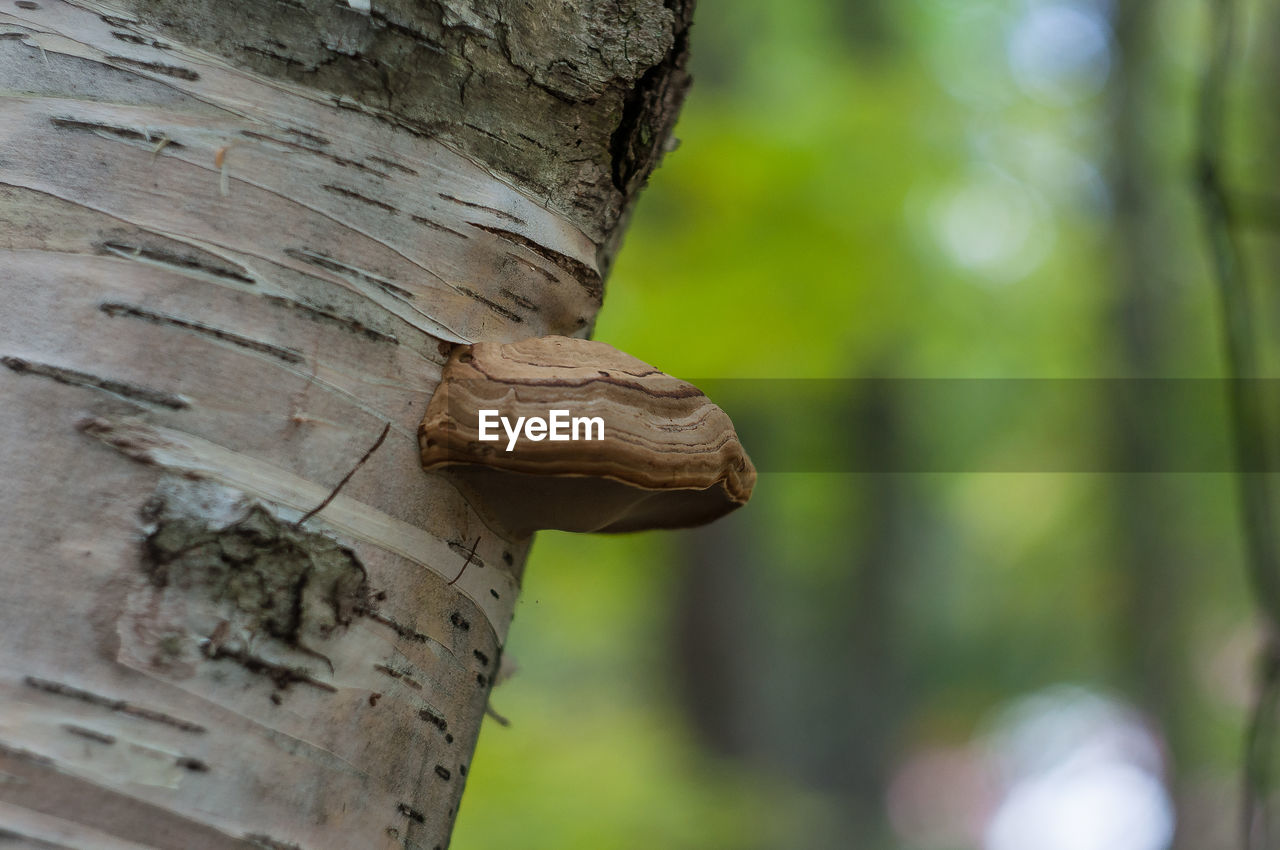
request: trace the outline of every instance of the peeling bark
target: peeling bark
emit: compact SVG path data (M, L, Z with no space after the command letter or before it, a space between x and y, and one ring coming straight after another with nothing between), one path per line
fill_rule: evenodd
M24 846L119 848L437 848L447 843L516 598L528 542L491 529L445 477L421 472L414 433L453 344L589 333L628 209L664 149L685 86L684 53L691 8L686 2L397 2L363 11L343 3L182 0L8 0L0 11L0 276L6 303L0 314L0 540L6 592L0 596L0 836Z

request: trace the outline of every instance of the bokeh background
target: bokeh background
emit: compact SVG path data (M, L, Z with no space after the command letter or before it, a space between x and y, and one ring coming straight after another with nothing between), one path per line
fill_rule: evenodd
M695 84L677 131L681 144L651 180L611 280L596 337L694 382L752 379L733 416L776 423L743 439L796 441L864 447L879 463L788 470L785 451L765 468L748 507L704 530L611 537L539 534L507 649L519 672L495 690L491 704L511 725L486 720L455 835L455 848L609 849L1198 850L1237 847L1242 749L1261 637L1247 581L1235 483L1228 467L1184 471L1182 435L1197 407L1145 399L1137 422L1116 415L1136 378L1222 378L1224 333L1192 181L1198 103L1215 3L1173 0L700 0L693 37ZM1244 247L1263 284L1280 268L1268 192L1276 183L1280 6L1260 0L1243 5L1224 99L1231 184L1256 198L1257 221L1242 221ZM1016 421L981 430L958 467L934 470L912 459L954 436L951 416L920 413L907 389L918 379L1055 379L1054 403L1029 399ZM1054 423L1078 386L1068 439L1088 431L1091 459L1063 470L1052 458ZM1278 339L1275 291L1256 292L1262 339ZM829 398L789 421L791 390L819 385ZM999 462L1024 425L1034 435L1014 472Z

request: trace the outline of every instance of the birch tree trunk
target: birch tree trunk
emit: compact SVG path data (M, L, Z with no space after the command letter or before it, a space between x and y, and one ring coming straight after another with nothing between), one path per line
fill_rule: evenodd
M631 202L663 151L688 80L683 67L692 0L348 0L0 0L0 491L0 838L19 848L445 848L519 588L528 543L490 530L445 478L420 471L415 430L452 344L589 332ZM355 469L337 496L313 517L305 517Z

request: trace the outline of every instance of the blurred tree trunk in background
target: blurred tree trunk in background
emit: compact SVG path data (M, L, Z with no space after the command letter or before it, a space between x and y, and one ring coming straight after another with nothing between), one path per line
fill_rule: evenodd
M589 332L632 202L665 149L688 79L684 66L693 0L318 3L311 0L19 0L0 12L0 277L6 300L0 315L0 548L0 836L24 846L118 848L439 848L447 845L529 544L488 529L446 480L420 472L415 429L452 343ZM343 493L306 524L299 523L365 456Z
M1176 175L1161 173L1160 138L1150 130L1166 117L1159 114L1158 76L1166 59L1159 50L1158 3L1142 0L1113 7L1116 56L1110 90L1111 161L1109 177L1115 222L1112 245L1115 273L1114 326L1120 380L1110 383L1117 395L1106 408L1112 415L1112 461L1121 468L1169 469L1174 452L1168 423L1173 406L1167 392L1141 381L1170 376L1172 366L1171 311L1178 285L1176 269L1182 265L1163 193L1180 191ZM1184 525L1177 518L1183 509L1177 475L1118 472L1108 477L1115 484L1114 537L1120 548L1116 562L1122 569L1116 656L1122 665L1117 677L1133 689L1137 703L1154 718L1171 741L1175 754L1181 751L1181 707L1189 692L1186 637L1181 631L1186 618L1179 616L1190 555L1177 537Z
M834 421L849 423L843 450L862 474L803 476L810 501L818 494L839 511L829 523L816 516L805 527L789 529L784 557L774 561L761 547L768 534L745 513L683 535L672 653L685 705L695 727L713 750L745 761L761 772L778 771L839 801L839 823L810 824L805 846L817 850L841 850L857 835L860 848L892 847L884 817L884 797L897 756L901 727L912 704L909 628L913 605L908 593L916 574L916 545L930 533L910 475L900 473L907 429L898 381L849 381L865 391L855 398L822 400Z

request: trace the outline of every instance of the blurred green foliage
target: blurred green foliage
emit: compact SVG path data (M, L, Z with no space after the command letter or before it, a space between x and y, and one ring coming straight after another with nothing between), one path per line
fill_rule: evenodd
M913 847L878 814L850 816L852 787L814 777L831 729L881 722L889 776L909 753L933 746L963 746L1004 701L1065 680L1118 693L1145 712L1168 743L1180 818L1200 818L1196 794L1213 799L1235 783L1252 637L1229 474L978 473L889 476L766 473L751 504L723 526L741 544L722 575L739 576L756 607L736 663L750 681L746 709L780 740L718 755L688 716L675 670L689 652L675 624L688 570L699 569L690 533L603 537L539 534L507 650L520 670L491 700L511 728L486 720L454 838L458 850L503 849ZM610 282L596 337L683 378L1220 376L1217 312L1187 179L1205 10L1192 4L1149 2L1138 33L1105 28L1104 55L1073 78L1019 77L1015 43L1029 14L1052 4L1028 1L701 0L693 33L695 84L676 132L682 143L651 180ZM842 664L858 665L859 589L873 568L889 583L885 658L894 668L893 694L842 690ZM1135 359L1123 312L1134 302L1155 354ZM894 541L886 564L855 554L886 534ZM948 426L937 421L902 425L924 439ZM1245 167L1266 149L1248 126ZM1139 180L1144 200L1136 213L1121 184ZM1253 61L1267 52L1260 34L1247 46ZM1209 820L1233 818L1229 807L1209 805ZM885 514L886 491L907 506ZM1085 3L1106 23L1110 5Z

